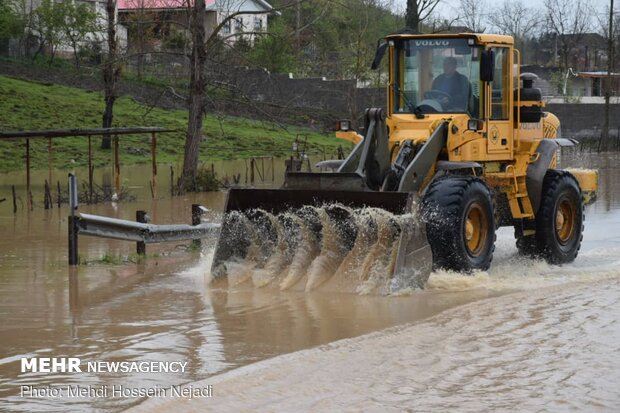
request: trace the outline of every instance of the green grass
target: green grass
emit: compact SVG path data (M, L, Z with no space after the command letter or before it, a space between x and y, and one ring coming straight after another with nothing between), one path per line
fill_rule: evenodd
M50 85L0 76L0 130L5 131L68 128L100 128L104 105L101 93L55 85ZM342 142L334 138L333 134L320 134L311 130L292 126L283 128L272 123L231 117L217 117L209 115L205 119L203 133L206 139L201 145L201 160L205 161L248 158L262 155L289 156L293 142L297 136L308 138L309 151L333 153ZM121 97L115 103L114 126L155 126L180 130L174 133L158 134L157 155L158 162L171 163L182 163L187 115L186 111L148 108L127 97ZM54 167L61 169L87 165L88 144L86 137L54 138L53 147ZM23 170L25 163L25 139L0 141L0 172ZM150 155L131 154L127 152L130 148L142 148L150 151L148 135L128 135L120 137L121 164L150 163ZM31 164L33 169L46 169L48 160L47 139L32 139L31 144ZM95 166L108 165L111 161L110 151L100 149L100 137L93 137L93 158Z

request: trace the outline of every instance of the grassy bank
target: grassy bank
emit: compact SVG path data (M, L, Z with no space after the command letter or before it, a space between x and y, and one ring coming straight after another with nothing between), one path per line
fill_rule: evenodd
M43 84L0 76L0 130L5 131L39 129L100 127L103 108L103 99L101 93L63 86ZM326 152L329 158L342 142L334 138L332 134L321 134L308 129L296 127L283 127L271 123L238 118L207 116L203 129L205 140L201 146L201 157L203 161L246 158L263 155L288 156L295 138L308 139L310 152ZM182 161L187 112L146 107L127 97L121 97L115 104L114 126L157 126L180 130L174 133L160 134L158 138L158 162L177 163ZM87 165L87 137L73 138L59 138L54 140L54 168L66 168ZM121 163L126 164L150 162L148 136L121 136ZM25 140L0 141L0 172L23 169ZM47 168L48 157L47 140L31 140L32 167L36 169ZM111 152L99 149L100 137L94 139L94 165L108 165L111 161Z

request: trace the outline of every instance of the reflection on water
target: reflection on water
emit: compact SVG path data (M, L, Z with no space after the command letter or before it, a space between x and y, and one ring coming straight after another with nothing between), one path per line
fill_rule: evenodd
M141 264L105 265L94 261L71 272L67 269L66 232L67 209L20 211L14 216L10 202L0 203L0 323L0 410L31 411L116 411L140 401L135 399L75 399L19 398L19 385L116 384L147 387L193 382L230 369L274 356L397 325L419 321L451 307L513 291L563 285L570 281L590 282L616 278L620 257L620 162L616 155L604 158L577 155L572 165L601 167L601 190L598 202L587 209L586 230L581 254L574 264L558 268L517 258L511 229L500 229L495 258L490 271L470 277L447 273L434 273L426 290L399 297L360 296L327 291L310 292L257 289L245 284L232 289L208 287L204 281L210 265L209 251L215 240L207 240L203 254L186 253L176 244L147 245L147 253L156 255ZM147 210L155 223L191 223L190 204L199 203L220 211L225 200L222 194L206 194L169 199L161 190L159 200L151 201L148 187L149 167L144 173L127 171L128 185L134 186L140 200L136 203L79 207L84 212L134 219L136 209ZM55 374L19 373L19 358L36 356L53 357L72 356L88 361L188 361L188 370L181 374L105 374L101 373ZM129 255L135 251L134 243L80 237L80 254L84 259L94 260L103 256ZM0 198L10 196L11 176L0 176ZM526 323L527 319L518 308L518 303L511 303L516 307L513 320L497 321L503 323ZM464 336L477 331L472 322L459 326ZM567 307L565 311L577 318L583 317L580 309ZM552 345L559 349L564 344L560 336ZM206 219L219 220L218 212L211 212ZM522 340L526 350L527 340L515 333L514 339ZM565 166L571 154L563 157ZM471 375L481 375L475 368Z
M361 411L384 412L420 411L424 412L549 411L618 411L620 370L620 359L617 354L620 331L617 315L620 310L620 278L602 282L569 284L482 300L450 310L412 326L401 327L275 358L210 378L193 386L212 385L216 392L214 399L153 399L130 411L151 413L196 411L205 412L234 411Z

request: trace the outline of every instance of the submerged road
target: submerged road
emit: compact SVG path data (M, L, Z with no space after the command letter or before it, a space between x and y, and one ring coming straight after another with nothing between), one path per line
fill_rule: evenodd
M615 411L620 404L620 272L601 281L565 284L478 301L447 311L418 324L402 328L398 327L274 358L218 375L193 385L197 387L213 385L213 397L198 399L152 399L131 412L286 411L531 411L546 410Z

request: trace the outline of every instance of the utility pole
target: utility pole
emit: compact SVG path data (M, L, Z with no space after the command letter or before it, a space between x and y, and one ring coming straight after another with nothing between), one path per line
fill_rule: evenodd
M605 89L605 115L602 141L603 139L603 144L599 145L604 151L608 149L609 142L610 116L610 98L612 86L612 76L614 56L613 57L614 47L613 27L614 5L614 0L610 0L609 20L608 37L608 56L607 73Z

